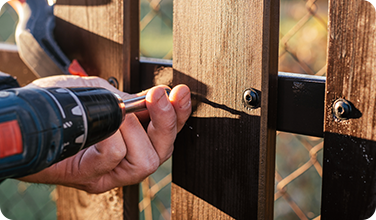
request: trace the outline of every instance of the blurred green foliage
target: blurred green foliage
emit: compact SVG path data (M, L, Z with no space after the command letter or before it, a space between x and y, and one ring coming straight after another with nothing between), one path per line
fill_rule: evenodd
M5 4L0 11L0 42L3 42L13 44L15 43L15 27L18 21L18 16L11 6L7 5L9 4Z

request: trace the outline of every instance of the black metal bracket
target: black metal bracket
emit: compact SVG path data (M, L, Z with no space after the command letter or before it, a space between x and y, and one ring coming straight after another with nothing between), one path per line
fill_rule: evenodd
M319 137L323 137L324 108L325 100L325 87L326 77L301 74L279 72L278 77L278 98L277 121L277 130L287 132L300 134ZM168 60L149 58L140 58L140 65L141 77L145 77L147 81L153 81L147 79L154 75L154 71L161 67L172 67L172 61ZM145 82L145 79L140 80Z

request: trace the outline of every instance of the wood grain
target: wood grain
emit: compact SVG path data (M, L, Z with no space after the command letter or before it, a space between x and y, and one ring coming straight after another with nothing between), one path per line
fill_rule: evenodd
M0 71L11 75L14 77L16 77L18 82L19 82L20 86L24 86L36 79L35 75L31 72L31 71L23 62L19 56L18 52L15 50L2 50L0 45Z
M182 220L193 219L215 219L232 220L234 219L215 207L203 200L173 183L171 187L172 195L172 199L177 207L172 211L171 216L172 219Z
M58 194L57 205L58 209L57 214L58 219L63 220L71 220L78 219L76 220L89 219L95 220L110 219L116 219L123 220L123 197L121 188L115 189L105 193L97 195L91 194L72 188L64 187L60 186L56 188Z
M116 78L119 82L119 89L130 92L136 92L139 88L138 62L139 58L139 33L138 29L139 19L139 6L138 1L124 1L120 0L108 1L86 1L66 0L61 2L57 0L57 4L55 8L56 24L55 36L58 43L69 58L78 60L90 75L96 75L106 79L112 76Z
M277 62L279 1L266 1L194 0L190 1L174 0L174 43L173 84L186 83L193 92L193 100L197 101L196 110L177 139L173 159L173 183L185 190L173 192L172 213L183 213L189 219L194 219L189 211L197 208L197 213L206 213L210 216L216 216L218 209L235 219L273 219L275 124L277 80ZM250 87L259 91L261 96L261 108L249 110L242 105L242 92ZM202 200L217 208L216 210L194 204L197 200ZM175 200L173 198L191 198L187 191L198 198L187 201ZM198 220L206 217L197 216Z
M376 113L375 109L376 85L376 53L375 28L376 20L375 11L372 5L365 1L354 1L350 0L338 1L330 0L329 29L328 63L324 129L324 155L323 178L322 219L366 219L372 215L376 205L375 194L375 188L376 182L374 173L376 168ZM332 105L339 98L347 99L352 105L353 111L350 120L338 120L333 116Z
M55 37L58 43L66 55L71 59L77 59L89 75L95 75L107 79L112 76L117 79L119 83L119 90L130 92L140 91L138 69L139 51L139 1L129 0L115 0L111 1L105 0L58 0L55 9L56 20ZM58 204L59 218L66 219L72 219L76 218L85 219L91 219L92 215L89 210L94 207L99 200L103 204L96 208L98 213L102 212L105 213L109 211L114 213L107 215L97 215L98 219L112 219L112 216L122 216L118 218L133 219L138 219L138 186L133 186L125 187L123 193L121 189L117 189L122 196L124 192L124 199L119 197L119 207L113 208L112 197L112 191L101 195L92 195L88 197L84 197L79 191L75 192L71 189L63 188L58 187L60 192L59 197L60 202ZM85 202L85 206L77 205Z

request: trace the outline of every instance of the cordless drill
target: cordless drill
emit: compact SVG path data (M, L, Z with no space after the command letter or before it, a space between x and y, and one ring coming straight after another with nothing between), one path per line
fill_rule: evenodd
M38 172L66 158L75 154L82 149L90 146L110 136L117 131L125 117L126 113L137 111L145 108L145 96L124 101L117 95L103 88L18 88L0 91L0 179L21 177Z

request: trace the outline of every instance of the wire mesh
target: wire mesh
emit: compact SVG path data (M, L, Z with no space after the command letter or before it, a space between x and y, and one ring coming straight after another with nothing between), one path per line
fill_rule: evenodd
M281 0L281 18L280 33L279 62L279 71L289 72L304 73L312 75L325 75L326 71L326 58L327 26L328 0Z
M172 59L172 20L173 0L141 0L140 3L141 9L140 32L141 30L140 49L141 56L168 59ZM165 164L143 182L141 183L141 187L139 208L141 213L140 218L145 220L160 219L170 219L171 177L171 160L168 160Z
M276 179L275 196L275 208L274 213L275 219L320 219L322 159L322 153L323 139L279 132L277 136ZM326 67L327 12L328 11L327 0L281 0L280 50L279 54L280 62L279 71L305 73L315 75L325 75ZM7 217L13 219L56 219L55 192L53 187L40 185L32 185L14 180L8 180L0 185L0 208ZM172 59L172 11L173 5L172 0L140 0L141 14L140 26L141 32L141 56L168 59ZM140 217L147 220L156 219L170 219L170 213L171 161L168 161L154 174L141 183L139 208L141 213ZM0 42L14 43L14 27L18 19L14 12L9 6L5 6L0 12Z
M141 11L140 16L141 18L140 23L141 39L140 48L141 56L159 58L168 59L172 59L172 20L173 0L140 0Z
M27 219L34 220L43 220L56 219L56 194L55 187L41 184L32 184L10 179L2 183L0 189L0 204L1 212L8 218L15 220L23 220Z
M275 198L274 219L299 219L303 220L310 219L320 220L322 165L322 157L323 139L293 134L279 132L277 135L275 189ZM280 41L279 54L279 70L285 72L290 72L303 73L322 76L326 74L326 56L327 34L328 1L324 0L281 0L281 7Z
M323 140L319 138L297 135L279 132L277 137L276 164L276 169L275 178L276 182L275 201L275 206L274 213L275 219L310 219L319 218L320 213L321 193L322 159L322 154Z

